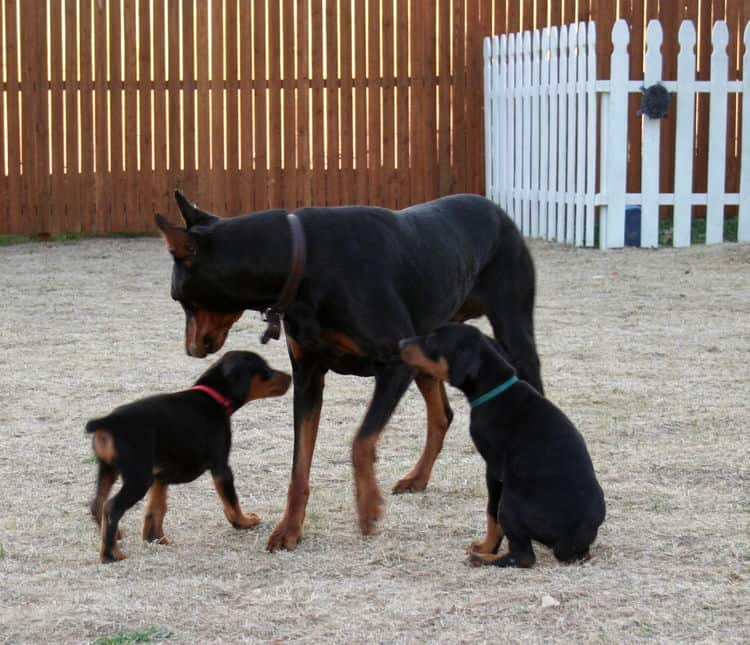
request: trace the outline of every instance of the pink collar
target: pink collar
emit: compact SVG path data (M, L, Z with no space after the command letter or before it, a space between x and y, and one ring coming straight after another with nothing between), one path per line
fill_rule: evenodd
M228 398L226 398L214 389L205 385L195 385L190 389L202 391L207 394L223 407L227 415L230 416L234 411L232 403Z

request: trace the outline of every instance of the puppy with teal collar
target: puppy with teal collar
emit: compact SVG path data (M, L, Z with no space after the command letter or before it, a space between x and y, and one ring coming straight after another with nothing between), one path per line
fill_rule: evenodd
M605 517L605 502L583 437L563 412L517 376L494 342L473 327L461 324L448 324L428 335L405 339L400 342L401 359L421 373L449 383L463 391L472 406L470 426L471 437L486 463L486 479L488 494L486 537L469 546L469 562L476 566L486 564L503 567L531 567L535 561L532 539L549 547L560 562L584 561L590 557L589 550ZM508 552L497 555L504 536L508 541Z

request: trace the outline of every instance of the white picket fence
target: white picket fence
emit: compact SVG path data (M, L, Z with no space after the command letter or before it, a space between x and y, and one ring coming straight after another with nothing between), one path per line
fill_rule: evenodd
M673 246L690 246L692 205L707 205L706 243L723 241L724 205L739 205L738 241L750 241L750 74L744 74L750 67L750 22L744 34L743 81L728 81L728 27L722 20L713 26L710 81L696 81L695 27L689 20L680 24L677 80L662 80L662 27L655 19L647 24L644 80L629 80L628 23L619 19L612 29L611 80L596 80L596 30L593 21L484 39L486 195L508 211L524 235L594 247L596 209L598 214L600 248L624 247L626 206L640 206L640 246L658 247L659 205L673 206ZM677 107L670 108L669 118L676 118L675 179L672 193L659 193L660 120L643 117L641 193L627 193L628 96L658 82L666 87ZM740 193L725 193L727 97L732 92L742 93ZM710 95L707 193L692 193L696 92Z

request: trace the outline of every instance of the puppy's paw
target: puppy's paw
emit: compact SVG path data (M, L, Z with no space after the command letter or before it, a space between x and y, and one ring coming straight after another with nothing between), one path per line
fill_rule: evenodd
M241 514L233 524L234 528L244 530L255 528L260 523L260 519L255 513L248 514Z
M396 483L392 489L392 494L398 494L418 492L424 491L428 483L428 479L418 475L407 475Z
M103 564L107 564L119 561L126 559L126 556L117 546L109 551L102 551L100 554L100 559Z

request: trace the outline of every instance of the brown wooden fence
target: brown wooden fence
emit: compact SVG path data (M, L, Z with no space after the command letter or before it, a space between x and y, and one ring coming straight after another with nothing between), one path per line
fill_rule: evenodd
M615 17L628 17L634 26L633 69L640 65L638 24L659 16L665 26L686 17L696 20L700 43L714 19L729 19L731 28L747 19L742 1L526 0L2 0L0 127L0 233L151 231L153 212L174 212L171 190L179 188L204 207L222 215L306 204L372 203L396 208L456 191L482 192L482 38L486 35L592 18L597 20L602 53L609 50L607 34ZM707 71L707 53L700 51L700 74ZM736 61L739 51L736 39L729 54Z

